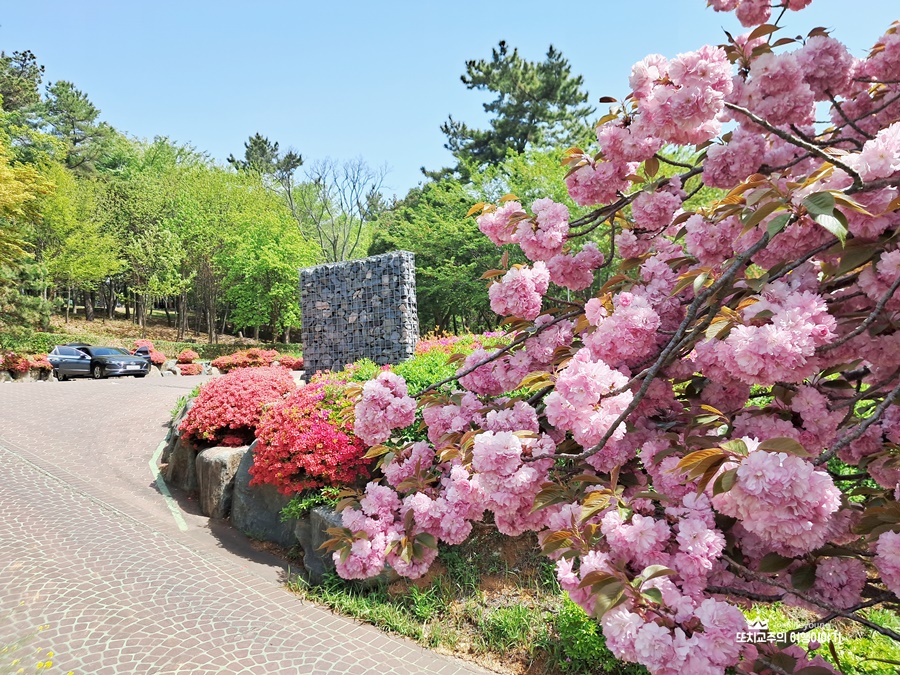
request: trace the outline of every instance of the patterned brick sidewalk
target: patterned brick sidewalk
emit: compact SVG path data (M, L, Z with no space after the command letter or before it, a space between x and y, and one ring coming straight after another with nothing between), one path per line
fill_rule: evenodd
M160 380L9 384L0 386L0 590L0 646L32 636L18 652L27 668L42 659L47 650L54 651L52 672L91 675L246 673L348 674L355 673L485 673L474 665L438 655L299 600L276 582L281 570L255 554L222 526L210 527L204 518L188 515L189 532L179 532L161 495L155 490L148 460L162 436L168 412L178 397L192 388L199 378L166 378ZM0 655L0 672L7 664Z

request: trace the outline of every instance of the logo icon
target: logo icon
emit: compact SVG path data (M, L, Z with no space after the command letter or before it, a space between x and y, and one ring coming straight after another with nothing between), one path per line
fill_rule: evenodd
M758 617L748 622L748 630L755 632L768 632L768 621L761 619Z

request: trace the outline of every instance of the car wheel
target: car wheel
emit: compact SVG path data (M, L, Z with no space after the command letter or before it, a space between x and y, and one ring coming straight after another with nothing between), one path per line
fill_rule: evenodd
M92 373L92 378L98 380L103 378L103 367L98 364L93 366Z
M67 381L69 379L67 375L61 374L58 370L54 370L54 375L58 381L63 382Z

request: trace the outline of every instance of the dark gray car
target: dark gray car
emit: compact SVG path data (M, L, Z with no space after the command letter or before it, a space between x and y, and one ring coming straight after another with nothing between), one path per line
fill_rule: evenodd
M141 357L132 355L126 350L113 347L101 347L85 345L72 346L62 345L54 348L48 358L58 378L63 381L71 377L92 377L96 379L112 376L126 376L145 377L149 370L149 364Z

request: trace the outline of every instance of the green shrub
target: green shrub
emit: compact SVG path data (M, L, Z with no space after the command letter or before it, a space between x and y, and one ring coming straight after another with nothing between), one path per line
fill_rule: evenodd
M543 646L554 658L555 664L562 672L579 675L583 674L604 673L620 675L646 675L647 671L643 666L618 661L606 646L604 639L597 623L578 605L566 597L560 610L554 617L551 625L554 635Z
M339 500L340 488L327 486L317 489L307 490L294 496L280 512L281 521L285 522L303 517L314 507L322 505L326 505L335 506Z
M454 375L460 364L456 363L448 363L448 354L435 350L418 355L393 367L392 370L406 380L410 394L414 394L429 386Z

